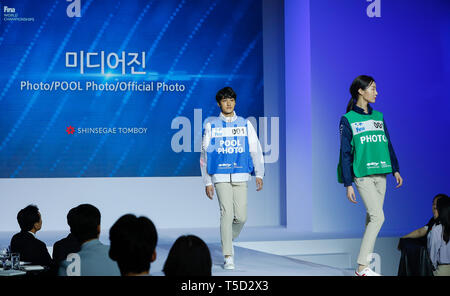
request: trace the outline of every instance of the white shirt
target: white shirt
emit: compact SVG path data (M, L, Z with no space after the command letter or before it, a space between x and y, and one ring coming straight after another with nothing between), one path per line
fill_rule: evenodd
M247 182L250 177L250 173L221 174L217 174L211 175L207 173L207 152L206 152L211 140L211 125L208 121L205 126L205 132L203 136L200 163L202 176L205 186L208 186L216 183L227 182ZM249 149L250 155L252 159L255 171L255 174L257 178L263 179L264 173L264 158L260 144L255 130L251 122L247 120L248 133ZM234 122L237 118L235 111L232 117L227 117L221 113L220 118L226 122Z
M437 269L438 265L443 264L450 264L450 240L447 244L443 239L443 228L441 224L433 226L432 230L428 234L427 241L427 245L430 258L433 265L434 269Z

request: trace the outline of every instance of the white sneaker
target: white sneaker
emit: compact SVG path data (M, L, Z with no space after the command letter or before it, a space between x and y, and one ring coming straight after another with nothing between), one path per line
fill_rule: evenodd
M235 268L234 263L233 256L227 256L229 257L225 257L224 268L224 269L231 270Z
M360 272L356 271L355 272L355 276L381 276L381 274L379 274L371 270L371 269L367 267L365 268Z

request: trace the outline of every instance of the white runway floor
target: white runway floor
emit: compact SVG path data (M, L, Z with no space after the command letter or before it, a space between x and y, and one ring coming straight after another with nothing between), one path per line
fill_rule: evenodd
M220 244L216 243L212 244L208 244L211 253L213 264L212 272L213 276L341 276L352 275L353 271L335 268L290 258L283 256L270 254L266 253L239 247L235 247L235 264L236 268L233 270L223 270L223 257ZM157 249L158 257L151 267L151 275L164 275L161 271L163 267L165 259L170 249L171 245L160 245Z
M183 229L158 229L157 260L151 264L151 274L157 276L163 276L163 266L173 242L181 235L193 234L204 240L207 244L211 253L213 264L212 272L213 276L352 276L354 272L354 261L359 250L360 240L359 234L355 234L351 237L337 237L333 234L315 233L301 233L289 231L284 227L246 227L235 243L235 270L223 270L223 257L220 242L219 228ZM395 248L399 238L391 237L377 239L376 252L380 253L383 260L382 272L386 275L395 275L398 267L399 253ZM54 242L66 236L68 232L38 232L37 237L46 243L51 254ZM7 246L14 232L0 232L0 247ZM109 245L108 230L102 230L100 241Z
M244 229L234 247L235 253L235 264L236 268L233 270L223 270L223 257L220 242L220 236L219 229L213 228L194 229L190 230L176 229L164 229L159 231L160 235L157 250L157 260L151 265L151 274L156 275L164 275L161 271L171 246L180 235L193 234L198 236L206 242L210 250L213 263L212 272L213 276L343 276L354 275L352 270L337 268L278 255L238 246L247 242L255 242L267 240L269 238L276 240L289 240L298 239L300 234L289 232L283 227L250 227ZM263 241L261 245L266 245Z

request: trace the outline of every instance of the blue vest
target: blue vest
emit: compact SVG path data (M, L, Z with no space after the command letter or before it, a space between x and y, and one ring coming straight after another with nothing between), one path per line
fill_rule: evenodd
M219 117L210 121L211 125L211 141L207 149L207 171L209 175L219 174L252 173L254 169L252 160L250 155L248 139L248 131L247 122L244 118L238 117L234 122L225 122Z

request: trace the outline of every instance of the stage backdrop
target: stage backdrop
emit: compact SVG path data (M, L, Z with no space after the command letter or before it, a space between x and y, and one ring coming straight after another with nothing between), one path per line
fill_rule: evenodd
M246 0L206 1L163 1L159 0L139 1L62 0L48 1L21 1L1 0L0 44L0 178L35 177L124 177L167 176L199 176L199 152L200 146L202 121L209 116L217 116L220 111L215 100L216 91L227 85L232 86L238 94L237 112L242 116L263 117L262 1Z
M131 213L150 217L158 228L176 228L219 227L220 213L216 196L212 202L206 197L199 167L200 146L203 120L220 112L215 100L215 92L227 84L237 91L237 114L253 118L261 137L260 116L266 116L271 135L260 140L271 144L262 191L256 192L254 178L249 182L247 226L278 226L285 223L283 148L284 81L283 0L235 0L199 1L183 0L115 1L102 0L48 1L0 0L0 185L1 199L0 231L18 231L17 212L28 204L37 204L44 220L42 232L53 230L68 230L66 217L68 210L82 203L90 203L99 208L102 214L102 232L106 231L122 214Z

